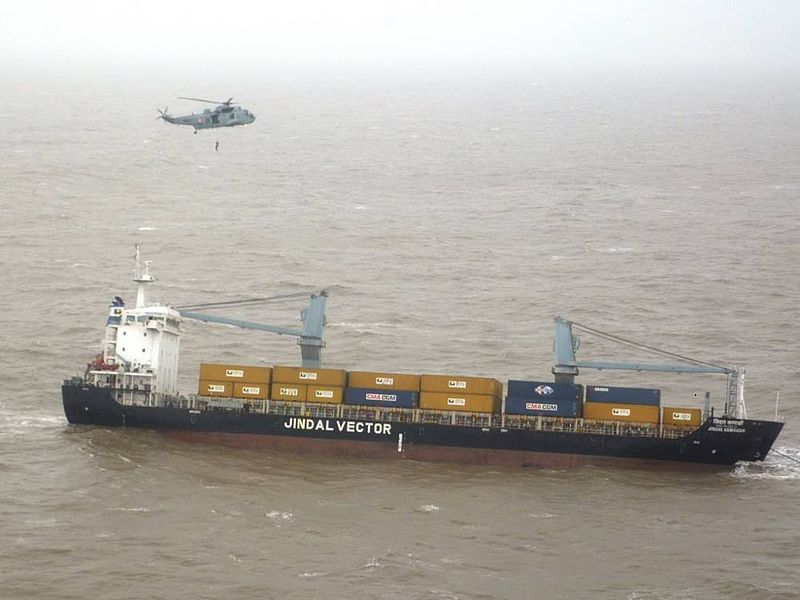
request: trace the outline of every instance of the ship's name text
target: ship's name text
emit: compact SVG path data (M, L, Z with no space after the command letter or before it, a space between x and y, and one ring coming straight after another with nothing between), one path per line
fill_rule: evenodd
M392 425L388 423L380 423L333 419L303 418L295 417L291 417L284 420L283 426L287 429L355 433L363 433L379 435L391 435L391 429Z
M714 418L711 425L707 431L729 433L745 433L744 422L741 420L737 420Z

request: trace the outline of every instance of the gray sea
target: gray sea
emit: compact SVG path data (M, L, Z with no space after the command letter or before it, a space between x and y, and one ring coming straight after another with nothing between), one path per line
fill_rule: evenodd
M0 149L0 599L282 599L377 598L431 599L580 598L647 600L799 598L800 578L800 79L796 73L549 72L528 68L375 69L88 69L76 65L62 69L3 70ZM181 443L155 432L68 426L61 407L60 385L99 352L109 300L116 294L133 301L132 259L136 242L152 265L159 301L175 305L329 289L326 365L337 368L549 379L555 315L654 346L721 364L745 365L749 416L774 419L776 409L787 425L767 461L719 471L676 472L590 467L554 471L346 459ZM300 352L292 338L188 321L182 343L180 386L193 393L200 361L298 365ZM725 383L720 377L583 371L580 382L662 388L664 404L701 406L705 390L721 410ZM232 97L258 116L252 126L198 133L157 120L156 106L180 115L201 107L175 96ZM234 310L228 316L290 326L298 324L299 303ZM657 359L584 336L579 357L599 360Z

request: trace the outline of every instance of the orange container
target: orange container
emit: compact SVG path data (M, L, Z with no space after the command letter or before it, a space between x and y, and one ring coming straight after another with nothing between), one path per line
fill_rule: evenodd
M269 387L267 384L245 383L237 382L233 384L233 397L243 399L253 399L257 400L266 399L269 397Z
M224 381L199 381L198 392L200 396L223 397L232 398L233 390L233 383Z
M702 409L694 408L664 407L662 421L663 425L680 426L687 426L696 427L700 425L702 416Z
M306 402L326 403L341 404L343 400L343 387L327 386L321 386L309 385L307 388Z
M309 368L301 367L276 366L273 368L272 381L276 383L295 383L311 385L342 387L346 385L347 372L343 370L335 369Z
M503 387L501 382L495 379L489 378L466 376L440 375L421 375L420 391L425 392L435 392L465 394L471 394L490 395L498 397L502 396Z
M227 381L245 383L258 383L269 384L272 370L270 367L201 363L199 380L204 381Z
M613 403L585 402L583 418L589 420L614 421L655 424L659 423L660 409L658 406Z
M420 387L420 376L416 375L378 372L366 372L354 371L349 373L348 380L348 387L354 388L377 389L387 389L413 391L419 391Z
M307 393L307 386L303 384L277 383L273 383L271 389L271 400L297 401L302 402L306 401Z
M456 411L467 412L481 412L486 413L499 412L500 398L491 395L481 394L464 394L440 392L421 392L420 396L419 407L423 409Z

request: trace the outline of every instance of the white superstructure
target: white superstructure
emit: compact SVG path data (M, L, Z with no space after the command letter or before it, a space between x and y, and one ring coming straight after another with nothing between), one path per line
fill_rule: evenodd
M147 403L156 401L160 398L177 395L177 378L182 320L180 313L170 307L148 302L147 287L156 281L149 272L149 262L142 262L137 244L133 279L137 284L136 306L128 309L117 295L112 303L107 322L103 351L96 361L89 365L88 373L95 384L113 387L121 392L118 401L141 399L144 391Z

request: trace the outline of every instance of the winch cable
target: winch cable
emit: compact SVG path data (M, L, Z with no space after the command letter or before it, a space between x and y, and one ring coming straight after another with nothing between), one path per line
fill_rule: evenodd
M773 448L772 451L786 458L799 464L800 464L800 460L789 455L779 450Z
M583 325L578 323L572 322L573 326L578 329L607 340L626 345L650 352L693 364L717 368L730 371L730 368L703 361L664 350L636 342Z

